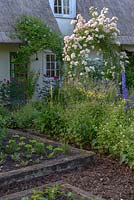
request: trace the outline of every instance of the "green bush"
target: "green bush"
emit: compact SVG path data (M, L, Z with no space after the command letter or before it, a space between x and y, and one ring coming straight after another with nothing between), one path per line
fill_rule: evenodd
M3 128L2 130L0 127L0 153L3 148L3 142L7 135L7 130Z
M19 83L20 82L14 79L10 81L8 80L3 79L5 80L1 81L0 82L0 104L10 108L11 109L13 109L24 104L26 101L25 97L23 84Z
M129 57L129 63L127 67L126 68L126 81L128 89L134 88L134 77L133 79L134 75L134 55L128 55Z
M106 115L106 105L102 105L96 102L89 102L85 101L87 102L78 103L74 105L68 109L67 110L65 114L66 122L67 124L66 137L70 142L74 142L81 145L91 144L93 141L95 142L97 131L98 133L98 129L101 123L104 119Z
M9 111L5 108L6 107L0 106L0 116L4 117L9 115Z
M40 112L46 108L44 107L47 107L49 103L46 98L45 100L41 100L31 101L31 103L30 103L32 107L36 109L36 110Z
M40 113L40 112L35 109L32 105L32 103L31 105L30 103L26 105L16 112L13 113L13 117L15 122L16 122L16 128L22 128L20 129L28 128L32 128L34 119L37 118Z
M34 120L34 124L36 129L44 133L54 137L60 136L60 134L64 132L65 126L65 122L63 117L62 116L62 111L60 107L56 106L51 107L51 106L47 105L49 106L47 106L42 110L40 115Z
M126 111L125 112L124 105L116 105L118 106L112 105L109 113L109 117L101 124L100 129L97 134L96 140L97 140L98 147L99 151L107 153L113 156L119 156L121 161L126 163L130 165L129 166L133 167L134 165L134 122L133 124L134 116L134 110L130 110Z
M132 168L134 167L134 123L133 120L130 126L129 126L125 129L123 131L121 135L121 139L120 144L121 148L120 149L120 158L121 162L123 162L127 164Z
M61 88L61 103L62 103L67 106L71 104L72 104L84 101L88 99L85 93L83 92L82 87L77 86L77 87L74 85L70 84L66 84L65 87L64 86L62 90Z
M5 127L7 127L11 122L11 114L5 107L1 106L0 107L0 128Z

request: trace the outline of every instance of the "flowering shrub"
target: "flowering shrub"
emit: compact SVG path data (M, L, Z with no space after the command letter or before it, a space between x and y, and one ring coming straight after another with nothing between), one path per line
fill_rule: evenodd
M107 78L115 78L117 72L119 72L123 69L124 71L124 60L127 58L125 53L120 54L118 51L119 49L119 42L117 41L117 37L120 32L117 27L117 17L108 18L106 15L108 12L108 8L103 8L99 14L96 8L90 7L91 20L87 21L78 13L76 20L71 21L75 26L72 36L67 36L63 39L65 44L63 58L67 65L67 75L72 78L76 77L78 78L83 75L89 75L96 70L94 66L90 66L90 60L89 58L94 50L99 59L103 56L103 58L101 74Z

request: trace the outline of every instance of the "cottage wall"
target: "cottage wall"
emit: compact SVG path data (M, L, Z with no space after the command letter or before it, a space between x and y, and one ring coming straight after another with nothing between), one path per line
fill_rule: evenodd
M70 19L66 18L62 18L58 17L60 18L56 18L56 20L58 24L60 30L63 35L71 35L74 27L75 26L71 25L71 20L73 19L68 18Z

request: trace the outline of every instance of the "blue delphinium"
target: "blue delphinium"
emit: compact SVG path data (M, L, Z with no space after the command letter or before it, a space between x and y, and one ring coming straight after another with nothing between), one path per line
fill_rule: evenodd
M126 83L126 76L125 72L122 72L122 95L123 97L126 101L126 109L130 108L129 107L128 98L128 91Z

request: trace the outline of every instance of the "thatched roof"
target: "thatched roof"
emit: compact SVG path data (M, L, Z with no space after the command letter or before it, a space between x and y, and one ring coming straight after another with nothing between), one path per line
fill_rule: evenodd
M57 31L59 31L58 25L54 17L51 9L49 4L49 0L0 0L0 43L16 43L21 42L17 39L14 39L10 36L13 31L13 26L15 23L17 18L18 18L22 15L28 15L38 17L40 18L54 30Z
M89 19L89 7L93 6L98 8L100 10L104 7L105 7L109 8L110 14L110 16L114 16L118 17L119 21L118 22L118 27L121 32L119 39L121 43L121 44L134 45L134 1L132 0L77 0L77 13L81 13L86 19Z
M11 38L11 34L13 31L13 26L17 18L24 14L38 17L40 18L51 27L54 31L59 31L58 25L56 20L53 14L49 4L49 0L0 0L0 43L16 43L21 42L17 39L15 39ZM118 17L119 19L118 26L121 32L121 37L120 35L119 39L122 45L123 44L134 45L134 11L133 13L134 8L134 4L133 0L76 0L77 2L77 13L81 13L86 19L89 19L89 7L93 6L98 8L101 9L104 7L108 7L110 11L110 15L113 16L113 15Z

